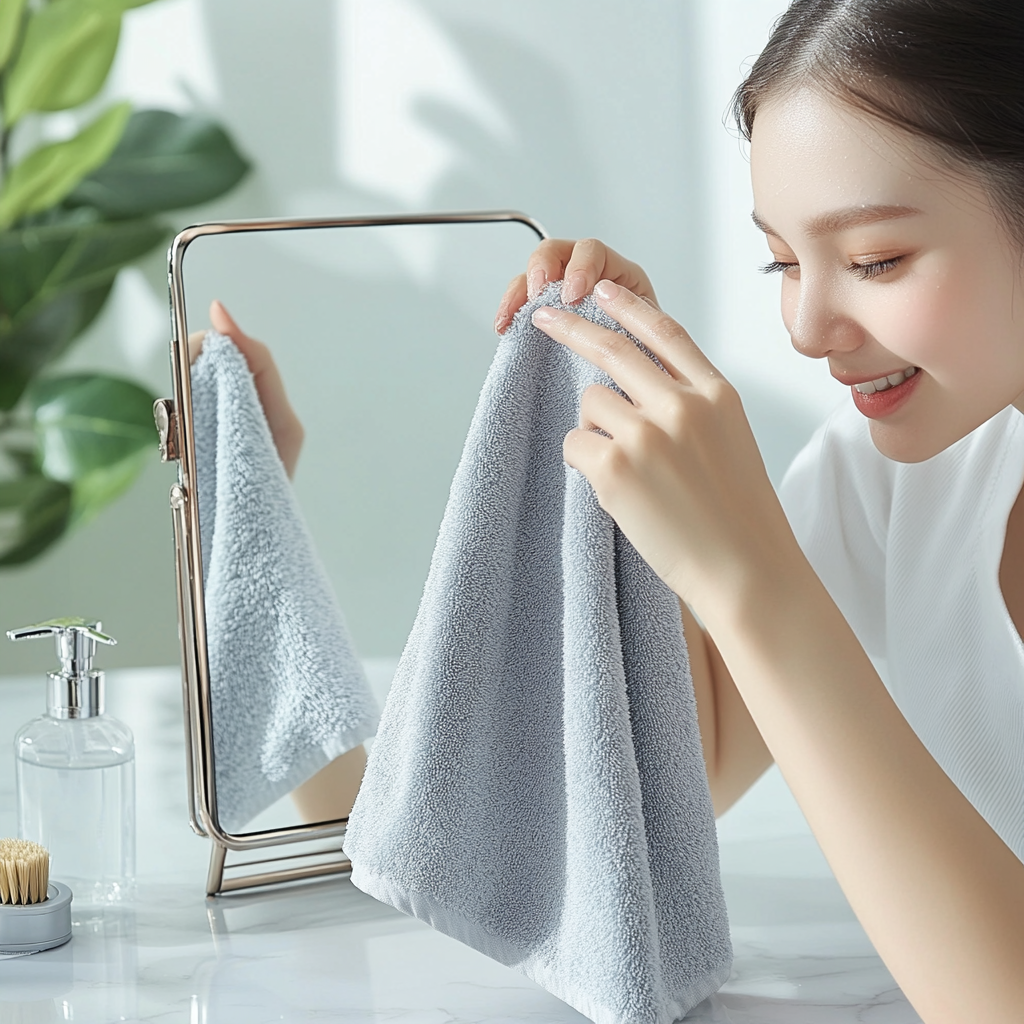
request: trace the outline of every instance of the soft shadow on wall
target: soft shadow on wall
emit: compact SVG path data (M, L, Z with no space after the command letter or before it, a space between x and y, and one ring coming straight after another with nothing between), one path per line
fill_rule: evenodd
M486 25L464 5L450 4L443 20L412 3L374 1L331 4L335 17L335 61L328 46L317 44L305 56L305 76L251 79L244 72L244 63L270 61L273 55L255 50L255 39L231 31L236 19L224 3L209 8L212 48L219 56L222 113L262 167L263 201L277 199L270 211L309 215L327 210L366 211L517 206L538 214L557 234L580 235L584 227L643 259L642 250L666 264L662 276L690 299L696 291L689 263L695 248L678 244L694 188L665 188L689 182L693 157L684 132L663 135L663 145L639 144L666 115L678 121L687 111L681 99L660 106L650 101L664 84L663 67L670 67L684 85L687 62L679 60L678 48L686 37L684 19L670 18L674 45L663 45L659 62L630 76L635 97L626 106L645 111L646 119L631 115L616 132L622 142L609 146L608 110L621 117L623 83L617 76L593 83L593 53L607 51L609 35L634 32L634 50L640 37L656 36L650 25L600 24L582 33L564 11L550 35L574 44L560 59L510 29L511 3L488 8ZM307 120L302 132L268 140L262 111L282 117L286 109ZM317 78L333 73L333 104L303 108ZM279 26L271 12L257 39L276 38L287 50L290 28ZM669 195L668 206L656 219L643 214L652 193ZM411 577L395 584L417 596L422 581ZM485 330L480 344L489 351L495 339ZM368 652L398 654L404 635L390 649ZM300 136L315 140L301 152L297 149ZM301 310L295 309L295 331L301 330ZM443 253L433 271L444 274Z
M702 125L708 108L699 103L697 5L660 0L633 11L610 1L555 6L537 0L497 0L484 6L464 0L308 0L300 5L254 5L246 0L162 0L129 13L138 38L160 55L163 77L173 79L172 54L181 54L183 84L225 122L257 168L247 183L229 198L183 218L183 223L216 218L493 207L525 208L563 238L595 234L647 268L665 306L701 340L714 334L707 296L712 267L699 243L707 228ZM155 463L138 486L107 513L31 568L0 577L0 626L61 614L98 615L123 642L106 661L113 666L175 663L177 656L169 512L165 497L174 472ZM775 478L812 425L766 390L744 385L743 396ZM97 326L75 356L96 366L123 366L124 340L141 322L124 301ZM149 290L149 311L167 309L163 262L149 261L127 291ZM0 672L37 671L41 663L22 647L0 645ZM169 387L165 353L150 349L143 374L165 393ZM151 86L137 76L125 88L144 92ZM144 75L146 61L135 59L136 75Z
M300 32L272 11L254 36L234 31L236 7L222 2L210 8L211 40L222 61L222 111L248 151L256 152L267 190L289 214L517 207L538 215L555 233L572 234L573 221L603 236L618 202L615 190L602 177L602 166L617 157L596 134L588 136L576 109L589 106L585 46L566 71L529 43L463 12L442 18L407 0L345 0L304 9L305 19L334 11L334 49L321 40L308 51L304 78L254 79L245 73L246 62L272 59L267 41ZM437 523L393 532L396 517L384 511L356 538L360 555L353 555L353 535L340 526L345 516L331 511L335 529L324 523L325 510L343 509L354 479L343 475L328 485L312 484L300 465L296 481L301 499L319 497L305 509L322 557L334 578L360 652L381 658L400 654L421 591ZM268 252L271 279L292 282L286 321L252 302L254 333L276 320L271 345L301 336L303 351L323 345L322 365L330 366L338 332L315 322L314 304L297 298L309 290L295 278L296 270L312 278L318 270L313 239L300 235L287 238L289 252ZM433 360L446 376L437 382L455 405L477 392L496 340L489 326L504 280L485 301L491 305L479 328L480 353L454 365L447 350ZM352 395L346 380L337 382L349 416L352 403L366 406L354 421L375 423L374 435L389 434L396 459L378 459L379 474L389 477L409 446L407 419L381 420L373 406L372 389ZM464 255L441 249L416 268L418 280L436 295L437 315L442 317ZM307 123L285 143L267 152L265 124L252 111L287 110ZM289 383L312 440L335 433L306 405L308 382L298 378ZM397 504L437 505L417 493L415 475L388 483ZM425 381L420 352L402 357L402 372ZM334 83L329 102L308 107L320 79ZM376 552L380 578L369 580L355 563ZM446 492L453 464L434 483ZM354 600L350 585L354 574L365 587ZM335 502L322 500L327 485L338 490ZM242 279L225 285L244 295ZM664 158L648 161L655 168L673 162ZM314 140L299 154L300 136ZM393 347L400 352L409 342L400 336ZM491 19L510 4L488 8ZM410 294L410 306L429 307ZM607 30L591 34L606 44ZM449 312L454 321L460 312L453 302ZM608 81L607 94L621 87ZM348 321L345 334L359 327ZM306 257L297 256L305 240Z
M245 208L249 216L388 213L465 209L520 209L539 217L555 235L605 234L616 201L599 187L601 154L570 113L579 101L579 84L534 49L483 24L429 16L415 0L312 0L295 13L273 8L245 18L245 30L238 30L245 0L207 0L207 22L220 69L222 115L259 166L259 177L224 205ZM290 73L283 63L301 52L302 75ZM253 66L277 66L276 74L253 75Z

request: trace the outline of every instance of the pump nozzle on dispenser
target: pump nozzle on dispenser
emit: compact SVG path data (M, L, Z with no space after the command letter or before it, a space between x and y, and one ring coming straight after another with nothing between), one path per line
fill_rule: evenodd
M48 673L48 713L57 718L85 718L102 714L104 706L103 673L92 669L92 664L97 642L115 646L116 640L101 632L102 624L78 618L53 619L33 626L7 630L8 638L15 641L54 635L57 654L61 664L60 672Z

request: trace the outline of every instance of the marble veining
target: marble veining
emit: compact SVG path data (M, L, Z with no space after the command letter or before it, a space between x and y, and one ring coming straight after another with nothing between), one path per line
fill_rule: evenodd
M135 900L112 909L73 908L74 937L66 947L0 962L0 1024L137 1021L183 1024L258 1024L284 1021L399 1024L584 1024L586 1018L514 971L368 897L343 879L206 899L203 890L209 846L187 826L180 692L176 669L109 673L108 698L112 712L132 726L137 742L139 880ZM771 773L720 822L723 873L736 956L732 977L722 991L696 1008L686 1020L704 1024L920 1024L856 921L777 773ZM15 834L12 734L43 705L41 679L0 679L0 834Z

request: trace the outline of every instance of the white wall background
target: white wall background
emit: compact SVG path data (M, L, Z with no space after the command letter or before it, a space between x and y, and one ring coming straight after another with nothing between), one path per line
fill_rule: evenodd
M174 227L213 218L507 207L526 209L560 237L596 235L646 267L662 300L739 388L775 480L815 426L841 396L824 368L792 353L777 312L777 281L756 273L768 251L749 219L751 200L745 151L726 116L730 95L783 7L783 0L655 0L629 5L613 0L309 0L288 4L266 0L161 0L129 12L110 91L144 106L208 110L227 125L257 169L231 197L176 218ZM165 496L175 471L155 461L140 482L118 503L28 568L0 573L0 625L3 629L58 615L97 615L122 643L104 660L108 667L175 663L177 650L170 525ZM68 358L68 365L132 374L168 394L165 264L160 254L122 275L107 313ZM0 674L27 671L48 664L49 652L2 642Z

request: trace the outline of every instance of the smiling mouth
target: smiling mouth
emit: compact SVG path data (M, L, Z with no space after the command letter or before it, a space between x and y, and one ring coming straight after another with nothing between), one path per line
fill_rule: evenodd
M883 391L902 383L917 372L919 368L911 366L905 369L874 380L852 386L861 394L872 394L879 391Z

